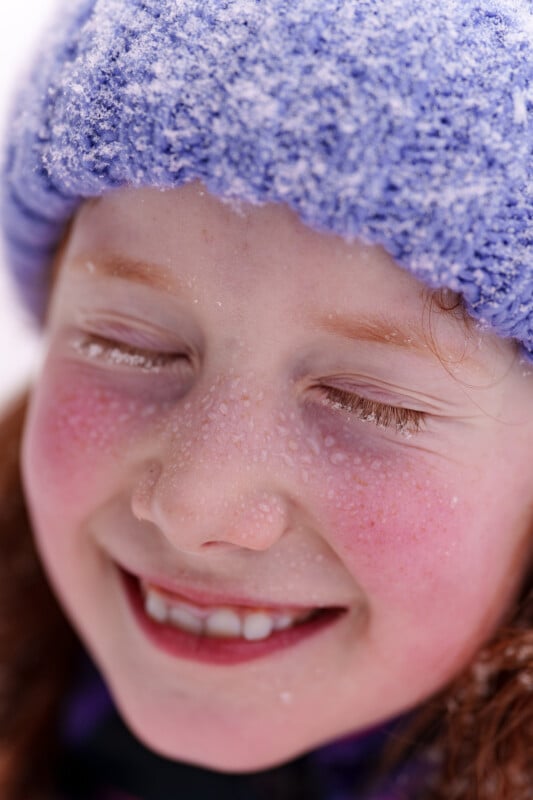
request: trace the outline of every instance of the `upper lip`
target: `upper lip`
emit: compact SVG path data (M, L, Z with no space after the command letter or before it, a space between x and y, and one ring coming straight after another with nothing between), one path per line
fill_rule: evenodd
M188 583L183 583L175 579L159 575L138 575L130 572L129 575L157 590L158 588L171 594L177 595L200 607L240 606L246 608L263 608L278 611L290 609L303 611L316 608L342 608L339 604L318 605L287 602L280 603L262 598L238 595L220 591L214 591L210 588L205 588L200 585L192 586Z

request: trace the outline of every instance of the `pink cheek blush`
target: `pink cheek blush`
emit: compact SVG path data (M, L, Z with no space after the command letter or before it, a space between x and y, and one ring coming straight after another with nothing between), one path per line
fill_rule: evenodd
M361 591L369 610L368 640L379 643L380 659L386 664L391 660L411 678L419 667L423 674L449 675L466 660L471 648L486 635L486 609L491 606L493 588L483 577L477 542L481 540L471 506L456 499L461 477L432 469L425 459L416 462L414 457L405 453L379 458L362 449L356 465L336 469L329 466L317 466L314 490L324 534Z
M458 505L457 494L452 485L452 477L431 469L426 460L419 457L418 462L409 452L393 453L384 448L380 456L376 448L360 447L357 456L347 452L345 462L337 465L330 459L317 459L313 483L332 545L349 568L370 592L378 591L380 596L396 601L400 595L403 603L410 594L414 602L423 590L430 593L437 583L446 580L447 563L454 561L461 551L462 510Z
M32 483L55 498L58 493L72 501L85 495L88 487L101 480L109 482L109 468L117 472L123 462L127 450L126 446L150 417L142 404L125 395L79 373L73 375L71 370L54 369L51 374L44 373L33 400L28 428L26 434Z

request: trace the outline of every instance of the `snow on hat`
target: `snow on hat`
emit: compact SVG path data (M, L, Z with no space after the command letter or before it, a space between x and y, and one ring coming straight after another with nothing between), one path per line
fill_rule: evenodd
M50 261L67 223L83 200L125 185L174 187L199 178L214 195L257 203L285 202L312 228L383 245L397 262L431 287L447 287L462 294L470 314L504 337L515 337L533 360L533 14L530 0L246 0L66 0L42 44L34 66L17 96L7 134L8 147L4 161L2 216L9 265L28 307L42 317L48 289Z

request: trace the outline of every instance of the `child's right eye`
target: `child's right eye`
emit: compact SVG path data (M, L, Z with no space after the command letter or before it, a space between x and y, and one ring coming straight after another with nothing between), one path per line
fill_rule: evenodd
M132 369L154 374L171 369L177 369L181 372L186 368L190 370L191 365L190 354L184 353L160 351L136 347L126 343L91 334L87 334L73 340L71 344L76 352L87 360L102 362L110 367Z

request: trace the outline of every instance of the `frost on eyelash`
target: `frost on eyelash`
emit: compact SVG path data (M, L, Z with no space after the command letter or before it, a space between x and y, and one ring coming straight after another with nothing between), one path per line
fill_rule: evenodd
M72 344L75 350L86 358L94 360L104 360L114 365L121 366L126 366L152 372L159 372L166 362L163 356L153 357L139 352L135 352L115 346L108 346L96 342L75 340Z
M401 436L406 439L412 438L414 432L419 431L419 424L416 419L408 420L388 419L384 419L384 410L378 414L374 411L365 411L361 408L349 410L349 413L355 413L359 421L366 422L370 422L380 428L388 429L392 427ZM341 411L348 411L346 405L339 401L332 401L331 406L335 409Z

